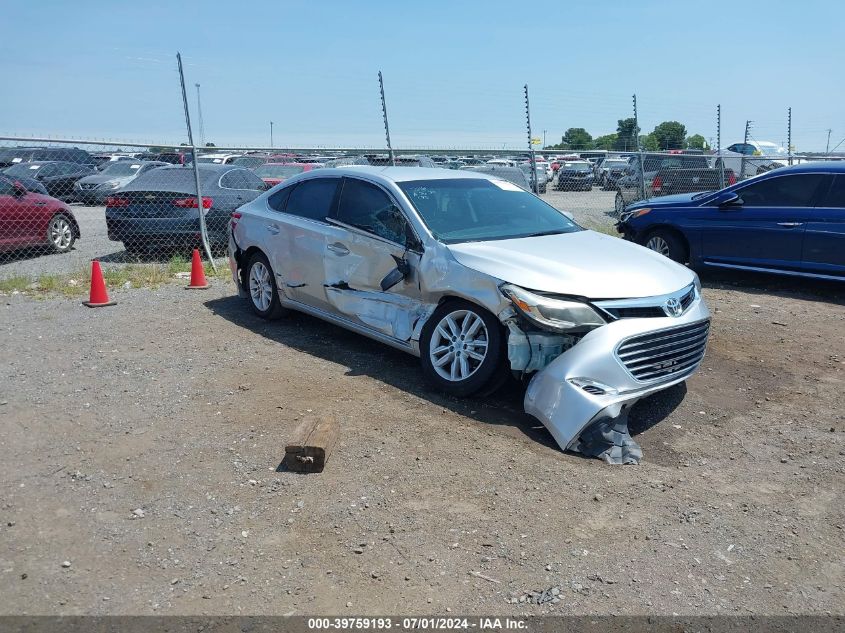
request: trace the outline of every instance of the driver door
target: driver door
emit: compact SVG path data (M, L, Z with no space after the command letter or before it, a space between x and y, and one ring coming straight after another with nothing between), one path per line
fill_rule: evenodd
M362 326L397 340L407 342L423 309L417 282L419 254L408 250L406 246L413 235L400 207L388 192L376 185L358 178L346 177L343 181L337 209L330 220L337 231L327 245L324 260L325 286L327 299L335 314ZM395 285L383 289L382 283L393 272ZM393 271L407 263L407 273L403 278Z

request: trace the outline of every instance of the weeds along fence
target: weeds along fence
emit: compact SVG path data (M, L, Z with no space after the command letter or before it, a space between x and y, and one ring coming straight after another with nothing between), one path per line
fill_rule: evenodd
M317 168L358 164L387 165L390 161L384 148L276 148L244 147L206 148L196 151L185 145L114 143L92 140L65 140L0 137L0 291L34 287L75 292L77 287L86 286L91 260L99 259L111 284L155 284L186 270L192 249L202 250L210 272L229 273L220 258L225 255L231 212L275 184L296 173ZM482 170L534 189L549 203L572 214L583 226L611 233L618 214L633 201L672 194L716 189L807 158L799 156L764 156L726 151L702 154L659 152L539 152L536 180L527 154L515 149L396 149L396 164Z

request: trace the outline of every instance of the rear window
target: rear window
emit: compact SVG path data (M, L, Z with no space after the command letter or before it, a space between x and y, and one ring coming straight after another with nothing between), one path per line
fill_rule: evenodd
M165 186L168 190L188 191L195 191L196 187L193 168L185 167L181 168L163 167L151 170L140 175L126 186L125 190L153 191ZM216 181L220 176L220 172L200 169L200 181L202 186L216 185Z
M323 221L330 215L332 202L333 202L339 179L335 178L316 178L299 183L292 191L285 207L285 212L291 214L315 220Z

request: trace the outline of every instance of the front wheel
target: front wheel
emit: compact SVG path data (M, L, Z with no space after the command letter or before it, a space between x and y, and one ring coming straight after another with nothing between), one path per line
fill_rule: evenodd
M624 200L621 191L617 190L615 198L615 211L618 218L624 212L625 206Z
M270 320L282 317L285 312L280 303L272 269L264 253L256 252L249 260L246 273L247 289L250 303L254 311L259 317Z
M51 219L48 228L47 240L52 250L58 253L64 253L70 251L75 240L75 234L73 226L70 220L66 215L58 214Z
M479 306L463 300L452 300L438 307L423 327L420 342L421 362L424 375L427 381L437 388L450 394L461 397L473 395L497 383L501 384L501 377L506 375L504 344L504 338L501 325L494 315Z
M657 229L649 234L645 242L646 247L667 257L674 261L682 264L686 263L687 257L687 249L681 238L673 232L661 229Z

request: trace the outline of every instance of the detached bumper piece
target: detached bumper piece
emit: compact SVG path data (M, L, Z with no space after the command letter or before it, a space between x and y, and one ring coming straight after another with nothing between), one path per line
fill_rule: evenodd
M704 357L710 326L709 312L701 299L695 296L682 307L683 313L677 317L649 318L622 318L592 331L533 376L527 388L524 401L525 411L543 423L563 450L572 450L616 464L637 464L642 458L642 451L628 432L628 412L637 401L684 381L697 370Z
M617 418L607 418L596 421L583 432L571 447L573 451L603 460L609 464L617 464L634 465L639 464L643 456L642 450L638 443L631 437L628 427L628 417L629 409L625 408Z

